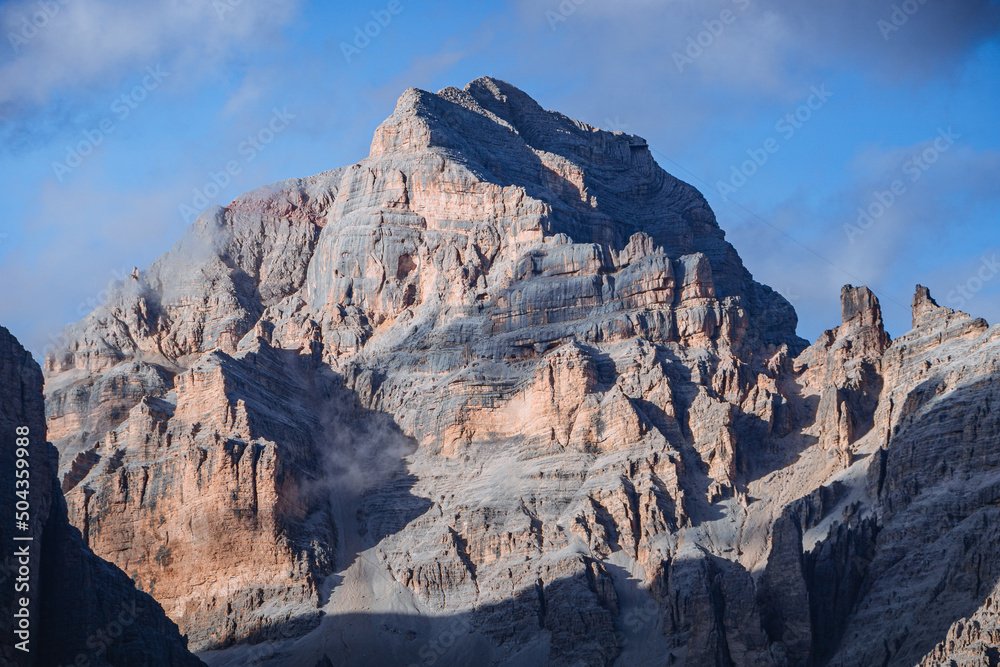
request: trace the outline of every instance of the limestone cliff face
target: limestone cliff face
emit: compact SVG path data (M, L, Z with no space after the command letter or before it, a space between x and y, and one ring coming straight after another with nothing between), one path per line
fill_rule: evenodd
M917 661L984 600L990 572L976 586L948 580L981 555L950 556L945 615L884 597L914 552L947 526L919 508L928 501L958 527L993 501L965 486L956 498L948 479L991 479L997 427L971 386L989 387L997 365L996 329L918 298L915 332L890 342L874 295L865 288L844 288L842 324L811 346L796 337L792 306L749 275L700 194L658 168L642 138L600 130L546 110L508 83L482 78L460 90L406 91L373 138L370 156L356 165L258 190L204 214L174 250L117 288L105 304L68 332L69 346L46 359L46 410L72 520L94 551L115 563L158 600L211 664L367 664L484 659L506 664L814 664L834 660ZM898 605L901 615L878 620L895 643L883 644L867 615ZM955 447L952 478L934 468ZM941 438L932 451L914 445L929 432Z
M862 595L845 629L845 641L832 664L887 661L892 665L915 664L938 642L944 641L951 624L976 613L986 622L991 614L976 612L981 607L991 609L994 590L1000 577L1000 562L996 559L1000 513L1000 419L995 412L1000 368L1000 327L988 327L985 321L938 306L924 287L918 287L913 305L914 330L896 339L883 355L883 394L875 414L875 426L864 443L872 452L866 487L879 528L871 561L861 588ZM994 633L998 628L994 615L991 629Z
M7 329L0 327L0 515L0 540L6 551L0 576L0 629L5 639L0 645L0 663L7 665L40 665L87 664L96 666L133 664L186 666L203 664L186 650L187 643L154 599L138 590L123 572L93 554L67 520L66 509L56 478L57 453L46 440L41 369ZM14 636L14 614L22 597L30 600L28 636ZM28 530L15 528L15 502L28 501ZM17 428L27 427L27 447L19 447ZM27 652L14 646L28 638ZM14 494L25 489L23 480L27 480L27 496ZM18 457L29 462L27 467L16 464ZM18 449L26 449L27 455L19 456ZM27 548L28 556L15 555Z

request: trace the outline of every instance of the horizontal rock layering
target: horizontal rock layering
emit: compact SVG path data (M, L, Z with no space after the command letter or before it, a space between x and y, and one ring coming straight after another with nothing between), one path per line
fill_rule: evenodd
M936 305L922 288L914 301L914 330L893 342L884 331L877 298L865 288L844 288L843 323L810 346L795 335L796 315L787 300L751 278L700 193L657 167L643 138L604 131L546 110L508 83L486 78L433 94L410 88L375 134L369 157L356 165L263 188L204 213L174 249L115 288L105 304L65 333L70 344L46 358L46 408L71 518L95 553L115 563L156 599L210 664L366 664L472 660L511 664L915 664L926 654L970 649L977 642L951 623L971 617L986 638L1000 561L992 553L1000 487L997 419L992 416L1000 330Z
M190 666L204 665L188 649L176 626L150 596L137 590L125 574L90 551L69 521L56 476L57 452L46 440L41 368L6 328L0 327L0 517L0 543L4 544L2 584L0 590L0 631L5 639L0 644L0 665L81 665L104 667L113 665ZM14 524L23 514L27 529ZM14 635L15 629L28 631L23 635Z

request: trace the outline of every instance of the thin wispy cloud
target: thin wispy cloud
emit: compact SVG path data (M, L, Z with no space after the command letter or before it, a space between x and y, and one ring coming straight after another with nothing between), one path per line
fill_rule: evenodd
M69 91L80 93L107 86L109 81L117 81L141 66L158 64L176 71L176 78L195 79L243 52L245 43L277 38L279 28L293 16L299 4L296 0L280 0L265 3L201 0L154 0L138 3L109 0L75 0L64 2L40 3L35 0L17 0L0 6L0 23L8 43L0 62L0 108L8 115L29 110ZM52 5L57 11L45 10Z
M748 216L733 216L729 237L755 270L756 277L785 293L805 318L834 325L829 309L844 283L865 283L877 291L882 300L888 326L895 336L908 330L910 319L909 306L915 284L924 284L943 299L969 270L965 267L984 250L1000 245L1000 229L985 226L983 216L1000 209L1000 196L993 180L1000 172L1000 150L979 150L956 143L923 170L918 158L934 147L933 139L906 146L864 148L849 167L849 179L817 204L795 196L765 214L768 220L822 254L825 262ZM1000 304L981 298L971 310L992 322L1000 322Z

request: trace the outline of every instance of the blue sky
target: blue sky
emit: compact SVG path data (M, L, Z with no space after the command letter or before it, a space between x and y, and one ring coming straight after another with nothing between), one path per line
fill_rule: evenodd
M0 194L4 203L0 219L0 320L38 356L66 324L80 318L101 300L108 282L149 263L178 240L201 203L222 204L257 186L357 162L367 155L373 131L410 85L434 91L490 74L524 89L544 106L590 123L646 136L661 167L701 189L753 275L788 296L800 314L799 334L810 339L839 323L839 287L866 283L878 292L893 336L908 331L914 284L926 284L940 303L1000 322L1000 128L1000 4L995 0L852 0L809 4L783 0L537 0L530 2L329 2L226 0L16 0L0 3ZM366 27L375 37L354 40Z

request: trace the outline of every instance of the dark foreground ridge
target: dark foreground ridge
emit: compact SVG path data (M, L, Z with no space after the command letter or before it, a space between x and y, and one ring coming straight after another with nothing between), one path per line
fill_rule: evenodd
M0 576L0 663L7 665L69 666L142 665L198 666L204 664L187 650L185 639L153 598L137 589L125 573L93 554L67 519L66 507L56 476L58 457L55 448L46 441L41 368L7 330L0 326L0 525L3 570ZM24 530L14 520L23 498L15 494L16 479L29 479L28 513L30 517ZM18 440L27 428L27 456L19 454ZM24 459L30 464L24 468L15 461ZM30 601L26 607L21 604L22 597ZM30 475L17 474L26 469Z

